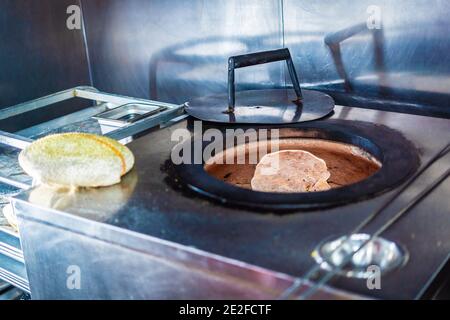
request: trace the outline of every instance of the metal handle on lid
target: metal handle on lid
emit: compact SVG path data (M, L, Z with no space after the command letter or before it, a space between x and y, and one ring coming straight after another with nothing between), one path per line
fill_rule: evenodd
M302 94L296 71L289 51L286 47L282 49L252 53L230 57L228 60L228 113L233 113L235 106L235 69L256 65L285 60L287 65L290 76L297 98L297 102L301 102L302 98Z

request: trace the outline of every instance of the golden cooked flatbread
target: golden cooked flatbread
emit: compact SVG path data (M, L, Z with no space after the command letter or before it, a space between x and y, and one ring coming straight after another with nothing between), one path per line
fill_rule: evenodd
M16 216L14 213L12 205L10 203L3 207L2 212L5 218L13 229L16 231L18 231L18 225Z
M38 183L74 187L89 187L108 186L120 182L122 176L132 169L134 162L134 156L130 150L116 141L106 137L92 134L80 133L64 133L46 136L33 142L19 154L19 162L24 171Z
M315 156L309 152L301 150L283 150L276 152L267 154L263 156L257 165L254 175L251 181L252 190L267 192L280 192L293 193L300 192L323 191L331 189L327 182L331 174L327 169L325 161Z

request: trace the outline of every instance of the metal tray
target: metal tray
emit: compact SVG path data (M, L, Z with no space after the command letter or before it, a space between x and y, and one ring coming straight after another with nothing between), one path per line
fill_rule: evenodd
M108 111L103 112L93 117L93 118L98 120L102 124L117 126L124 126L130 123L133 123L146 117L154 115L168 108L164 107L160 107L153 105L149 104L137 103L130 103L118 107Z

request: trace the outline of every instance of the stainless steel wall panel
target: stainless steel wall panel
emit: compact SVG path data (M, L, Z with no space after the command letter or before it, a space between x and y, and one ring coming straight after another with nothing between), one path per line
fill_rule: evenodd
M446 35L450 25L446 18L450 3L441 0L427 1L422 0L402 1L363 0L357 2L345 0L307 1L303 0L225 1L140 0L120 1L82 0L86 23L94 83L100 90L179 103L204 95L226 91L226 57L236 54L284 47L290 48L304 86L310 86L333 92L340 103L396 110L444 115L450 94L450 59L447 54L450 47L450 41ZM278 87L287 81L282 63L239 70L236 78L241 88ZM382 29L368 30L366 23L373 13L369 10L374 6L379 9ZM325 43L326 38L350 28L354 34L330 45ZM370 98L375 101L361 101L360 97ZM336 93L344 93L349 96L340 96Z
M450 40L447 35L450 25L446 16L450 6L447 1L434 0L388 1L375 0L349 1L259 0L233 1L132 0L128 1L112 0L45 0L39 1L5 0L0 3L0 108L81 84L90 84L109 92L180 103L198 96L226 91L226 58L231 55L286 46L290 48L303 84L334 92L338 102L365 107L367 101L361 101L361 97L378 100L374 107L404 111L434 108L435 113L448 111L450 91ZM240 88L276 87L285 83L284 64L275 64L239 70L236 77ZM372 31L363 28L346 39L331 45L326 45L324 40L337 32L364 25L371 14L366 11L371 6L377 6L381 12L382 30ZM66 26L67 7L72 4L82 4L93 78L91 83L86 48L81 30L68 30ZM51 109L6 123L0 123L0 128L10 131L57 116L79 105ZM402 109L396 103L405 103Z
M167 1L157 0L153 1L139 0L124 1L116 0L107 1L90 0L82 1L93 73L94 85L104 91L177 103L181 103L197 96L226 91L227 67L227 58L232 55L249 52L278 48L282 46L282 7L280 0L222 1L217 0L207 1L200 0L190 1L175 0ZM255 67L237 72L237 82L243 86L254 84L274 86L284 83L284 65L280 63L267 66Z
M0 6L0 109L71 87L90 84L87 60L83 37L81 30L69 30L66 25L67 14L66 10L69 5L78 4L78 0L42 0L38 1L16 0L1 0ZM14 131L34 123L45 121L79 107L75 103L55 108L51 108L41 112L35 112L23 117L16 118L11 121L1 123L0 127L4 130Z
M283 0L284 12L285 45L290 49L297 67L301 72L303 83L318 88L324 88L346 93L395 101L413 102L424 106L431 105L448 110L447 106L450 101L450 40L448 33L450 22L447 17L450 7L450 2L437 0L433 1L416 0L410 1L391 1L369 0L355 1L341 0L311 1ZM373 6L380 11L381 29L368 29L367 24L373 16ZM324 39L353 28L354 33L350 37L326 44ZM392 105L392 110L397 109Z

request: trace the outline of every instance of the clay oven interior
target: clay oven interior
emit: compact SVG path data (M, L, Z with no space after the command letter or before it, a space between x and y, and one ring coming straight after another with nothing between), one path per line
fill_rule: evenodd
M272 151L281 150L302 150L307 151L324 160L331 175L328 181L331 188L337 188L355 183L363 180L377 172L382 166L381 162L365 150L350 144L321 139L307 138L287 138L275 141L253 142L227 149L211 158L207 162L204 168L209 174L218 179L228 183L242 188L251 189L250 182L253 176L257 164L263 155ZM238 164L238 154L241 160ZM226 161L226 159L233 159L233 161Z

